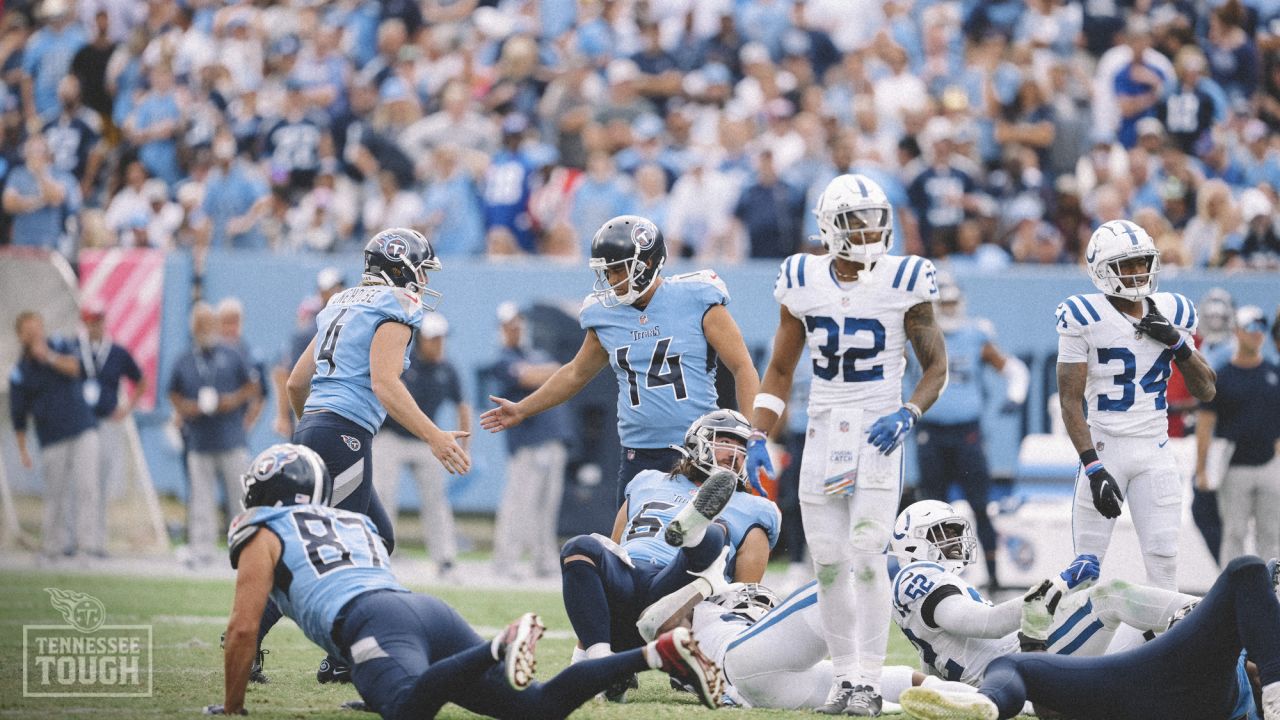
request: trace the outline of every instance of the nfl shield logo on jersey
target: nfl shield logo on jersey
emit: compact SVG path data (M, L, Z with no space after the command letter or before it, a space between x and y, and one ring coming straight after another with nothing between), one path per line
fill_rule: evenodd
M360 451L361 447L360 441L356 438L344 434L340 437L351 451L356 452Z
M1105 441L1097 441L1096 446L1096 452L1100 452L1104 451L1105 447Z
M647 315L641 315L638 320L639 324L644 325L648 323L649 319Z
M838 428L840 433L847 433L850 427L848 421L841 421Z

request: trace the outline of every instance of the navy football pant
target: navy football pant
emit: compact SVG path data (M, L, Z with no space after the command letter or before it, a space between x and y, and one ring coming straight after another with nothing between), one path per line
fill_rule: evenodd
M490 652L490 641L480 637L452 607L432 596L390 591L375 591L356 597L345 610L334 635L352 668L352 682L370 709L389 719L434 718L444 704L451 702L484 716L535 720L566 717L578 707L619 680L649 668L641 649L601 659L576 663L544 683L534 683L522 692L511 688Z
M296 426L292 439L293 443L305 446L316 452L324 462L333 480L333 506L367 515L374 524L389 553L394 549L394 530L390 519L377 496L372 478L372 434L356 423L334 413L323 411L304 414ZM258 645L282 615L275 603L269 600L260 623Z
M670 472L677 462L684 457L676 450L668 448L644 448L638 449L622 447L621 456L614 508L620 508L625 500L625 488L638 473L645 470L657 470L663 472Z
M693 547L681 548L672 562L666 566L643 563L637 566L629 565L605 547L599 538L588 535L577 536L566 542L561 552L563 596L567 613L580 643L585 649L600 643L609 643L615 651L638 647L644 643L635 625L646 607L687 584L694 579L687 573L705 570L716 560L727 541L727 533L721 524L711 523L701 543ZM589 558L565 562L574 555Z
M1038 653L1004 656L990 663L979 691L998 704L1001 719L1016 717L1027 700L1065 715L1096 720L1205 720L1231 717L1239 697L1237 665L1242 648L1257 666L1263 686L1280 680L1280 607L1263 561L1250 555L1233 560L1198 606L1172 628L1145 645L1114 655L1079 657Z
M994 559L997 537L988 510L991 481L979 423L975 421L948 425L920 422L915 431L918 446L917 455L920 473L919 486L922 498L949 502L949 491L953 483L959 485L975 516L975 531L987 558Z

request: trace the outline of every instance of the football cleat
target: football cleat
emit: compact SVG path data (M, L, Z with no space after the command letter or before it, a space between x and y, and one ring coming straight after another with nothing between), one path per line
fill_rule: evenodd
M702 652L689 629L679 627L658 637L653 643L661 662L661 670L692 689L706 708L715 709L720 705L725 686L724 676L720 668Z
M998 708L989 698L979 693L952 692L923 687L913 687L904 690L899 699L903 711L916 720L998 720L999 714Z
M1280 682L1273 682L1263 687L1261 694L1263 716L1264 720L1280 720Z
M531 612L525 614L509 625L499 640L499 653L507 681L515 690L524 690L532 684L536 668L535 647L545 629L537 614Z
M638 689L639 684L637 675L633 673L625 678L616 682L607 688L603 693L604 699L609 702L622 704L627 702L627 693L633 689Z
M269 654L269 650L259 648L253 661L250 668L249 681L256 684L268 684L271 680L264 674L263 669L265 655ZM225 631L220 637L219 647L225 649Z
M351 683L351 672L350 667L334 658L326 657L321 663L316 673L316 679L320 684L337 683Z
M823 705L815 709L819 714L834 715L845 715L867 717L878 717L881 713L883 702L882 697L870 685L855 685L848 681L843 681L832 687L827 700Z
M709 475L699 488L692 502L688 503L667 526L664 537L668 545L681 547L701 541L702 533L726 507L737 488L738 477L729 470L717 470Z

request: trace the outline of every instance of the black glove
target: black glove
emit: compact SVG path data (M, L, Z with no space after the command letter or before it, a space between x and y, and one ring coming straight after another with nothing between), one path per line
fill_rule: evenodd
M1094 507L1106 518L1111 519L1119 517L1124 499L1116 481L1100 463L1091 470L1085 469L1089 478Z
M1154 340L1163 344L1169 348L1179 344L1183 339L1181 335L1171 322L1160 313L1154 302L1148 302L1148 313L1136 324L1135 329L1140 333L1145 334Z

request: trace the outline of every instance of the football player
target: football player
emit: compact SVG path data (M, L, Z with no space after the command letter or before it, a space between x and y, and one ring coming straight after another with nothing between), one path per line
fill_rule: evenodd
M564 544L561 555L564 603L579 642L573 659L594 658L642 644L634 625L645 607L692 581L691 572L720 587L731 577L738 582L757 582L762 576L780 527L780 514L773 502L745 491L745 445L750 429L745 417L733 410L716 410L696 420L688 429L682 447L683 459L667 472L643 470L627 485L626 497L616 516L612 539L596 534L576 536ZM627 688L619 686L606 694L610 700L624 701Z
M989 588L999 588L996 571L996 535L987 507L991 481L984 449L981 419L985 404L982 374L984 364L999 372L1007 382L1003 412L1014 412L1025 403L1029 385L1029 374L1026 365L1016 357L1004 354L996 344L994 327L987 319L970 317L965 313L963 294L950 275L939 273L938 325L944 333L949 367L947 391L920 421L916 433L922 498L946 502L952 481L958 483L975 517L977 533L984 554Z
M772 473L764 440L784 410L795 366L807 342L812 357L813 375L809 398L807 439L801 461L799 490L805 534L815 566L824 631L835 670L834 684L820 711L827 714L880 715L880 675L887 650L890 596L885 554L901 494L903 440L923 412L935 402L947 382L947 359L942 332L935 322L932 305L938 294L932 262L920 257L887 255L892 245L892 209L882 189L865 176L845 174L830 181L815 210L826 255L793 254L783 262L773 293L782 307L771 359L753 407L754 432L748 446L748 476L762 468ZM901 400L906 341L910 341L923 373L908 402Z
M426 312L434 311L442 295L428 287L428 273L442 268L430 243L415 230L396 228L379 232L365 245L362 283L333 296L317 316L317 333L291 372L286 386L297 421L292 441L317 451L334 480L334 506L370 516L389 548L395 547L392 525L378 498L372 480L372 440L387 414L428 445L432 453L450 473L465 473L471 465L468 455L456 440L467 432L442 430L421 410L399 377L410 362L412 339ZM320 682L347 681L347 670L334 658L327 658L316 675ZM264 636L280 615L270 606L261 632Z
M496 433L574 397L607 363L613 366L618 385L618 430L622 448L616 500L621 506L624 486L642 470L666 471L681 458L676 448L693 420L717 408L715 373L717 355L734 376L738 407L750 407L758 387L759 379L738 327L726 308L729 298L726 286L714 271L708 270L667 277L660 273L667 256L663 235L654 223L636 215L621 215L606 222L594 235L589 264L596 277L593 293L585 299L578 319L586 334L577 355L557 371L539 389L518 402L491 396L497 406L481 414L481 427Z
M1057 306L1056 327L1059 334L1057 377L1062 418L1079 458L1072 523L1075 552L1105 558L1112 531L1127 496L1139 539L1149 585L1176 590L1176 570L1183 486L1173 452L1168 447L1166 384L1176 362L1193 397L1204 403L1214 398L1216 374L1191 340L1198 324L1195 304L1178 293L1157 293L1160 255L1148 233L1131 221L1117 220L1105 223L1092 234L1086 249L1089 276L1100 293L1073 295Z
M432 718L450 701L478 714L501 718L557 718L566 716L616 679L647 669L660 669L694 689L707 707L717 706L722 682L720 670L704 656L687 630L671 632L642 647L604 659L576 664L542 685L533 681L535 644L544 630L536 614L527 613L491 640L481 638L455 610L437 598L408 592L390 573L387 545L367 516L330 507L334 485L321 457L302 445L280 444L261 452L243 478L245 511L232 522L228 537L231 565L237 570L236 591L227 631L224 662L225 692L223 704L205 707L206 714L245 714L245 690L258 622L269 597L295 621L310 640L350 665L352 680L367 709L387 718Z
M1071 657L1042 653L1021 653L997 658L987 667L979 692L959 694L936 688L921 687L904 690L899 700L904 710L916 720L994 720L1016 716L1030 699L1041 717L1112 718L1116 720L1205 720L1210 718L1257 719L1256 704L1265 720L1280 719L1280 606L1275 593L1276 561L1266 564L1257 557L1243 556L1231 561L1205 597L1159 637L1132 650L1098 657ZM1022 624L1026 649L1041 647L1050 640L1049 622L1033 620L1029 613Z

